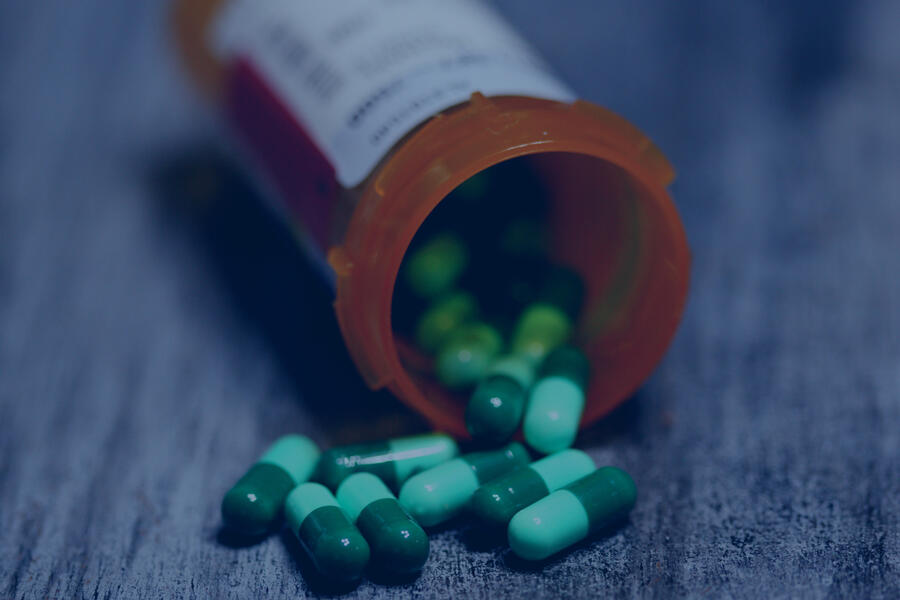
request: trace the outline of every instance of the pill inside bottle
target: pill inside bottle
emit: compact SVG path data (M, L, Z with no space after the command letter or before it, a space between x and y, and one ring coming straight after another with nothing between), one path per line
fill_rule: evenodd
M641 241L643 222L639 207L634 204L635 185L621 169L591 157L560 153L546 153L510 159L478 172L456 187L427 215L405 253L393 289L391 321L401 365L436 412L457 417L465 411L466 432L477 439L484 430L486 442L504 441L521 425L523 409L519 396L527 391L531 376L498 377L491 366L517 360L537 372L551 351L566 344L580 347L590 360L589 395L594 401L571 417L587 423L607 411L633 389L637 364L623 360L616 352L629 348L625 332L639 327L638 316L647 307L635 302L643 286L649 286ZM504 394L494 391L503 387L511 388Z

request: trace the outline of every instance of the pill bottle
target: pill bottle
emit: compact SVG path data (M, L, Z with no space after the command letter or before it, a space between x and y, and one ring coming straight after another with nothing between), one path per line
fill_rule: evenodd
M592 373L581 425L592 423L633 393L659 363L675 332L686 302L690 257L684 230L667 189L675 173L658 147L622 117L577 97L557 80L523 40L488 7L477 0L369 0L363 3L322 0L176 0L173 12L174 37L189 72L224 115L241 147L297 233L298 241L334 286L334 308L348 350L369 387L387 388L438 428L465 438L464 401L443 390L435 381L404 365L405 342L392 329L392 295L404 253L430 212L459 184L492 165L523 156L548 188L550 210L548 221L553 259L576 269L585 281L586 297L573 340L589 355Z

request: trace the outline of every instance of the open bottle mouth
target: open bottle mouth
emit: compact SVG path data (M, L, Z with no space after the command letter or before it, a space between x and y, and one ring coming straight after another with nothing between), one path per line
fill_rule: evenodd
M466 399L437 383L417 351L392 318L395 285L404 255L416 234L439 204L461 183L493 165L518 157L538 177L546 194L549 259L575 269L585 281L585 301L577 319L573 340L587 355L592 367L582 425L592 422L626 399L649 376L673 337L683 310L688 286L689 254L683 228L664 186L672 179L672 170L650 142L625 122L605 110L579 102L574 105L517 97L485 99L477 95L469 103L435 119L417 132L385 165L380 175L369 184L351 219L344 245L330 252L330 261L338 275L336 311L351 354L371 387L387 387L436 426L455 435L467 436L463 420Z

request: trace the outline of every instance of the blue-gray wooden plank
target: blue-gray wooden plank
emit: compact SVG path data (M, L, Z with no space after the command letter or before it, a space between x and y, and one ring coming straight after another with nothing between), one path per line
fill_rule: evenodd
M684 323L665 360L640 395L580 440L598 461L623 466L635 475L641 494L629 525L537 568L528 568L501 549L482 544L464 522L432 536L432 557L419 579L390 587L365 581L353 592L360 597L803 597L899 597L900 587L900 54L898 2L793 2L778 8L715 1L553 2L502 0L498 7L585 97L621 112L653 136L681 171L673 189L694 249L692 292ZM154 174L159 158L198 140L220 139L217 123L191 92L173 57L165 27L165 2L6 0L0 10L0 589L2 597L296 597L327 592L304 581L310 570L287 534L243 549L218 533L220 495L269 441L285 431L303 431L324 444L370 433L417 427L418 421L388 398L365 393L340 347L325 295L283 234L268 233L267 216L242 205L181 210L161 198Z

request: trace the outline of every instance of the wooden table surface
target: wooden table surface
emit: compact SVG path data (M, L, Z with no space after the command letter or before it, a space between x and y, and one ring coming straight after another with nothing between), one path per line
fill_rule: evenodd
M664 361L637 396L578 440L599 463L621 465L635 476L641 496L628 524L537 567L526 565L461 521L432 533L431 558L418 580L365 582L350 592L364 598L526 597L900 597L900 47L898 2L793 2L779 8L716 1L554 2L503 0L498 7L584 97L622 113L651 135L680 170L673 190L694 251L691 295L684 321ZM245 193L212 202L183 201L178 176L222 144L221 125L189 88L169 46L165 1L8 0L0 5L0 598L227 598L298 597L335 592L314 579L297 543L286 533L246 547L220 532L219 501L224 491L270 441L289 430L305 433L325 445L425 427L387 395L366 392L343 350L324 290L283 229Z

